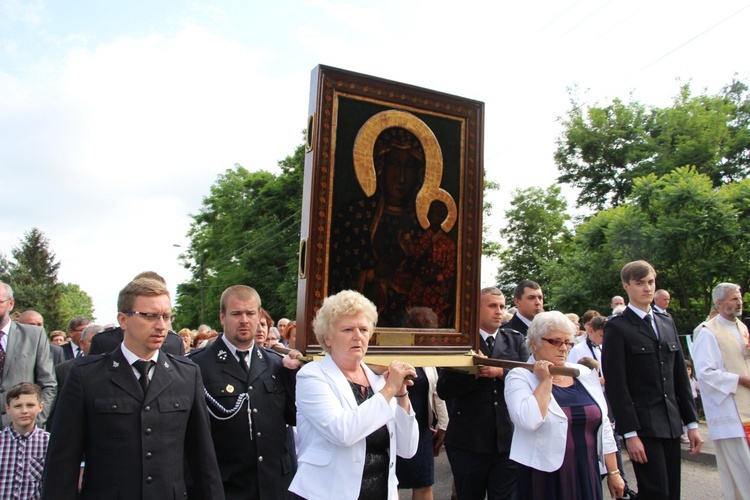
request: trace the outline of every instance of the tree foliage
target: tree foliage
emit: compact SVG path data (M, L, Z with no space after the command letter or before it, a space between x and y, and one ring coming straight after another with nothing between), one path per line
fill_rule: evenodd
M29 309L33 309L39 312L44 317L46 325L57 328L63 324L66 320L62 315L60 308L61 289L57 279L57 275L60 265L55 259L55 254L51 251L48 240L39 229L34 228L25 234L19 247L12 248L11 252L15 262L10 264L10 284L13 288L15 300L15 310L22 311Z
M184 265L192 271L192 278L177 287L176 324L180 327L196 328L202 321L218 328L220 295L227 287L238 284L250 285L260 293L263 306L275 318L284 316L294 317L296 309L297 270L304 160L304 146L300 144L292 155L279 162L282 173L278 176L265 171L251 172L239 165L219 176L204 200L200 212L194 216L188 235L191 241L188 251L183 256ZM205 305L201 322L201 282Z
M91 297L75 283L64 283L60 285L61 291L60 305L61 317L65 319L69 319L78 316L85 316L94 319L94 310L93 301Z
M557 180L580 188L577 205L599 209L622 204L633 190L634 180L652 173L660 177L671 172L676 168L690 165L710 179L714 187L746 177L750 171L750 96L747 85L735 80L717 95L692 95L689 84L683 85L669 108L647 106L635 101L627 103L615 98L609 106L586 106L571 96L571 108L563 122L565 129L558 141L555 160L561 173Z
M747 290L750 253L742 237L749 224L750 206L750 180L728 183L716 189L709 175L700 173L695 167L681 167L661 177L652 174L634 180L632 194L622 205L601 211L578 227L573 244L553 285L559 305L569 310L581 311L592 307L607 311L610 297L621 292L619 269L627 262L642 258L652 263L657 271L657 285L670 291L673 299L670 309L681 331L689 331L705 317L711 305L710 292L717 283L724 281L734 282Z
M544 190L537 187L516 190L511 201L511 208L505 211L506 224L502 231L506 241L506 245L500 256L501 261L497 277L500 288L506 291L512 291L517 283L524 279L530 279L540 283L549 283L551 270L558 265L571 234L565 224L571 219L567 212L567 203L562 196L560 187L555 184Z

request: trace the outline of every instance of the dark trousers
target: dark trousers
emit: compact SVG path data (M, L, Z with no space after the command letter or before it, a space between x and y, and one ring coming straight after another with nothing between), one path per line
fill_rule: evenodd
M681 474L681 447L679 438L671 439L640 437L647 457L647 463L643 464L632 462L638 485L638 498L646 500L680 500Z
M446 450L454 478L458 500L483 500L486 496L487 500L515 500L517 464L510 459L508 453L502 454L496 452L491 454L477 453L446 446Z

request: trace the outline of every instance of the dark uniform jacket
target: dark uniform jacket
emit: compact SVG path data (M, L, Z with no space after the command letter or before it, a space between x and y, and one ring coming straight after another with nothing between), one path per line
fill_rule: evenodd
M99 354L112 352L121 344L125 335L121 327L111 327L95 334L92 338L89 355ZM184 345L182 340L176 333L169 331L161 348L162 351L176 356L184 356Z
M227 499L283 499L293 477L294 449L288 447L286 424L295 425L296 419L295 396L295 371L284 368L280 355L254 345L249 355L250 363L249 373L245 372L236 358L227 347L222 334L215 342L204 348L193 351L187 356L200 368L206 391L206 403L210 412L211 431Z
M615 316L605 324L602 363L607 397L620 435L636 430L639 436L657 438L680 438L683 423L697 422L697 416L694 410L691 387L687 374L682 350L673 320L662 313L655 313L654 317L659 335L658 341L649 324L628 307L619 315Z
M477 378L473 375L450 370L441 370L437 386L438 394L443 400L450 400L450 419L445 438L445 445L477 453L509 453L513 427L504 397L504 378ZM493 350L491 354L484 340L480 339L480 349L491 358L525 362L529 359L523 335L514 330L500 328L497 333Z
M124 499L164 500L186 498L185 463L189 465L198 483L196 489L202 499L224 499L220 476L210 435L208 416L203 399L200 370L185 357L176 357L160 352L147 393L145 397L131 366L127 362L121 350L117 348L110 353L76 359L69 371L56 408L56 416L49 443L43 478L43 498L51 500L78 500L78 480L80 463L85 458L86 463L80 499Z
M517 314L514 314L510 320L502 325L501 324L501 328L509 328L517 331L523 334L524 338L527 334L528 330L528 326L523 320L519 318Z

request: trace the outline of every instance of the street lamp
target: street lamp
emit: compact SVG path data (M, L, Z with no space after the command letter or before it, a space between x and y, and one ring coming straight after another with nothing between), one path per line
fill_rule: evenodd
M200 301L200 323L204 325L204 311L205 307L204 286L204 275L203 252L199 256L199 279ZM182 248L187 248L183 246L178 244L173 244L173 247Z

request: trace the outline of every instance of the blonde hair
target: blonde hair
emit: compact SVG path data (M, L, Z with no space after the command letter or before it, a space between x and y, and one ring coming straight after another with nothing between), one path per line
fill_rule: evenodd
M318 311L313 321L312 326L318 343L325 352L329 351L328 347L325 343L325 339L333 333L333 327L335 323L340 317L349 315L364 314L368 323L369 339L373 335L378 316L376 307L371 301L361 294L355 291L349 290L343 290L337 294L327 297Z
M261 306L261 300L257 291L251 287L243 285L234 285L225 289L221 296L220 303L220 310L222 313L226 313L226 305L230 297L236 298L241 301L242 301L255 299L260 312Z
M169 297L169 292L164 283L150 278L137 278L126 285L120 292L118 298L118 311L123 312L131 310L137 296L158 296L165 295Z

